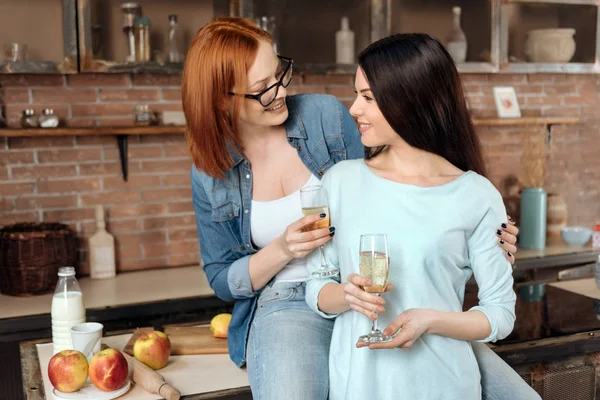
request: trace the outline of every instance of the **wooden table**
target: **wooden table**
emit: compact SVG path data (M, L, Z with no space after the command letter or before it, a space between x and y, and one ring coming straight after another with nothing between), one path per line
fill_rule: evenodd
M21 365L23 377L23 389L26 399L37 400L51 398L45 394L44 375L40 367L37 344L50 343L48 339L21 343L20 349L21 355ZM206 373L210 373L210 381L208 386L227 386L226 380L235 374L235 382L239 383L245 379L240 373L246 374L237 368L229 359L228 355L210 355L206 356L176 356L172 358L195 357L198 366L198 358L207 357L213 357L210 362L218 361L219 368L208 370L208 366L204 367ZM189 400L222 399L251 400L250 388L246 385L228 388L225 387L219 390L186 395L181 398ZM130 336L131 333L104 337L103 341L114 347L123 347ZM145 391L138 387L134 387L125 395L118 399L126 400L132 398L139 399L143 398L153 399L160 398L155 395L144 395ZM178 374L176 370L170 370L171 378L170 380L168 369L173 367L178 360L171 365L166 366L162 373L173 384L173 375ZM198 373L201 377L203 372L199 369ZM200 366L208 362L200 362Z

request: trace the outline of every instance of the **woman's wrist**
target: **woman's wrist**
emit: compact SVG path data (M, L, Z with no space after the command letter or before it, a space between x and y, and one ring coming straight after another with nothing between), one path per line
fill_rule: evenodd
M443 324L447 313L440 311L432 309L427 309L426 318L425 317L426 327L424 333L429 334L439 334L443 330L441 327Z
M279 236L271 243L276 251L278 255L278 259L285 265L289 263L289 262L293 260L293 255L287 251L286 246L285 247L283 236Z

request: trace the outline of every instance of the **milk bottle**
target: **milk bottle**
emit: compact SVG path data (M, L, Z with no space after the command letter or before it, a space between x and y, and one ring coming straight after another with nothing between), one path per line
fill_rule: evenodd
M72 349L72 344L70 328L74 325L85 322L86 317L81 290L75 276L75 269L72 267L61 267L58 273L59 279L53 296L51 312L52 324L53 355L65 349Z

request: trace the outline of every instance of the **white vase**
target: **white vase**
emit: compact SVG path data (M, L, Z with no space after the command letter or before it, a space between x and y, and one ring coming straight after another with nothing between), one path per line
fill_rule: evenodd
M456 64L463 63L465 62L467 53L467 42L466 37L461 28L461 7L452 7L453 15L453 27L446 40L446 47Z

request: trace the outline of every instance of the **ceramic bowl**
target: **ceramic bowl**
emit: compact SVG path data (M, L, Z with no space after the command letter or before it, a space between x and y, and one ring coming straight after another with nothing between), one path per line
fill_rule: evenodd
M592 230L585 227L576 226L572 227L566 227L561 230L561 236L564 242L572 246L582 246L586 244L590 239L592 234Z
M575 33L575 29L540 29L536 30L532 30L527 33L527 39L525 43L525 53L531 62L546 63L565 63L570 61L574 54L576 49L576 44L573 37Z

